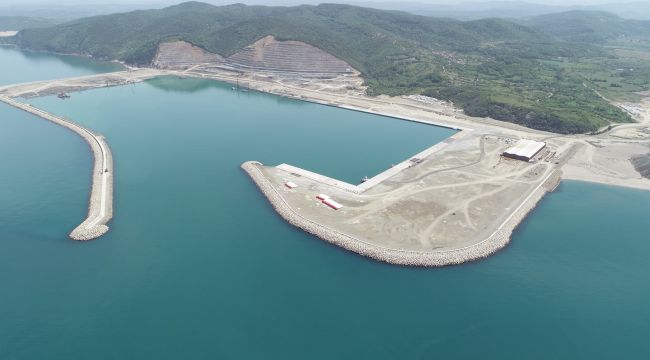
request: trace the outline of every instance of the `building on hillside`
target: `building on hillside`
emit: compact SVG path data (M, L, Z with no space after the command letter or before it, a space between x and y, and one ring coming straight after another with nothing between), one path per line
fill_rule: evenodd
M502 156L529 162L533 160L536 155L540 152L546 147L546 143L525 139L521 139L513 146L509 148L503 152Z

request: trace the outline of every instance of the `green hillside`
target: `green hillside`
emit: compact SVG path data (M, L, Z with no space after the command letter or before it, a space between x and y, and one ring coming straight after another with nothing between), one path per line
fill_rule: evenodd
M273 7L236 5L216 6L195 2L190 2L158 10L149 10L80 19L45 29L29 29L22 31L10 41L24 48L69 53L87 54L102 59L118 59L133 64L145 65L150 63L160 42L175 39L185 40L224 57L269 34L281 40L299 40L318 47L346 61L362 72L371 95L385 94L394 95L420 93L452 101L463 108L469 115L486 116L517 123L534 128L564 133L589 132L613 122L631 121L627 115L601 98L583 84L585 78L565 65L582 63L587 59L606 57L608 53L602 46L585 43L568 42L536 29L501 19L485 19L466 22L343 5L327 4L317 6Z
M553 63L563 68L564 73L572 74L581 78L585 86L596 91L609 99L624 101L637 101L642 97L636 93L650 90L650 21L628 20L606 12L586 11L571 11L563 13L545 15L526 20L523 24L542 31L555 38L568 44L599 46L607 52L602 56L592 56L583 58L578 61L557 61Z
M650 21L632 20L624 19L610 13L597 11L569 11L561 13L544 15L538 16L523 22L523 24L535 29L542 31L565 41L597 43L603 43L627 39L648 39L650 36Z
M0 31L17 31L29 28L35 28L51 26L57 24L58 22L54 20L50 19L38 18L19 16L0 16Z

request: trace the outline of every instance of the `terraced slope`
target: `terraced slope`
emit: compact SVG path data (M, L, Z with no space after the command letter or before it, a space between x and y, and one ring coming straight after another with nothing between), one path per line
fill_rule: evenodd
M272 36L267 36L239 51L227 59L227 64L237 67L270 71L309 73L341 74L351 72L352 68L349 64L322 50L303 42L295 41L278 41Z
M225 59L219 55L207 51L184 41L175 41L161 43L152 62L153 67L183 69L202 64L221 64L244 70L279 72L307 74L315 74L334 75L351 73L355 70L349 64L322 50L300 41L279 41L269 35L244 48L240 51Z

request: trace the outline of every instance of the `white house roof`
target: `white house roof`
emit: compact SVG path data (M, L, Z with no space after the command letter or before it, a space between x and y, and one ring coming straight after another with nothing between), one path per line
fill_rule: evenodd
M516 144L505 151L504 154L507 155L526 158L530 159L542 149L547 145L543 142L539 142L531 140L525 139L520 139Z

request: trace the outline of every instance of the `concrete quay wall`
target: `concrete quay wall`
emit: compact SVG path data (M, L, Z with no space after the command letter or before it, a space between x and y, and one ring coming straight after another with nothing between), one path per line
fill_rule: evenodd
M376 260L392 264L407 266L436 267L454 265L485 258L508 245L513 231L535 207L547 192L553 190L560 181L559 173L551 172L540 185L536 187L501 225L488 238L475 244L461 248L441 251L412 251L388 248L375 245L351 235L336 230L312 220L306 218L295 212L260 169L263 165L259 162L251 161L241 165L242 169L246 172L267 198L278 214L291 224L326 241L345 249Z
M22 103L5 96L0 95L0 100L19 109L23 110L71 130L83 138L89 144L94 156L94 161L92 181L92 188L89 200L88 215L86 219L69 234L73 240L90 240L98 237L110 230L106 224L112 219L113 195L113 163L110 148L103 137L75 123L51 114L27 104Z
M411 159L415 158L420 159L424 159L445 148L453 141L459 139L473 130L464 130L453 135L449 138L440 142L405 160L395 165L358 185L351 184L300 168L286 164L281 164L275 167L284 171L310 179L314 181L338 188L342 190L358 194L362 193L405 170L414 165Z
M448 146L452 142L460 138L465 136L473 130L463 130L442 141L397 164L377 175L358 185L357 184L358 192L364 192L386 180L413 166L411 159L425 159Z
M359 186L351 184L335 179L287 164L281 164L275 167L284 171L304 177L312 180L318 182L341 189L342 190L354 193L359 193L363 191L357 187Z

